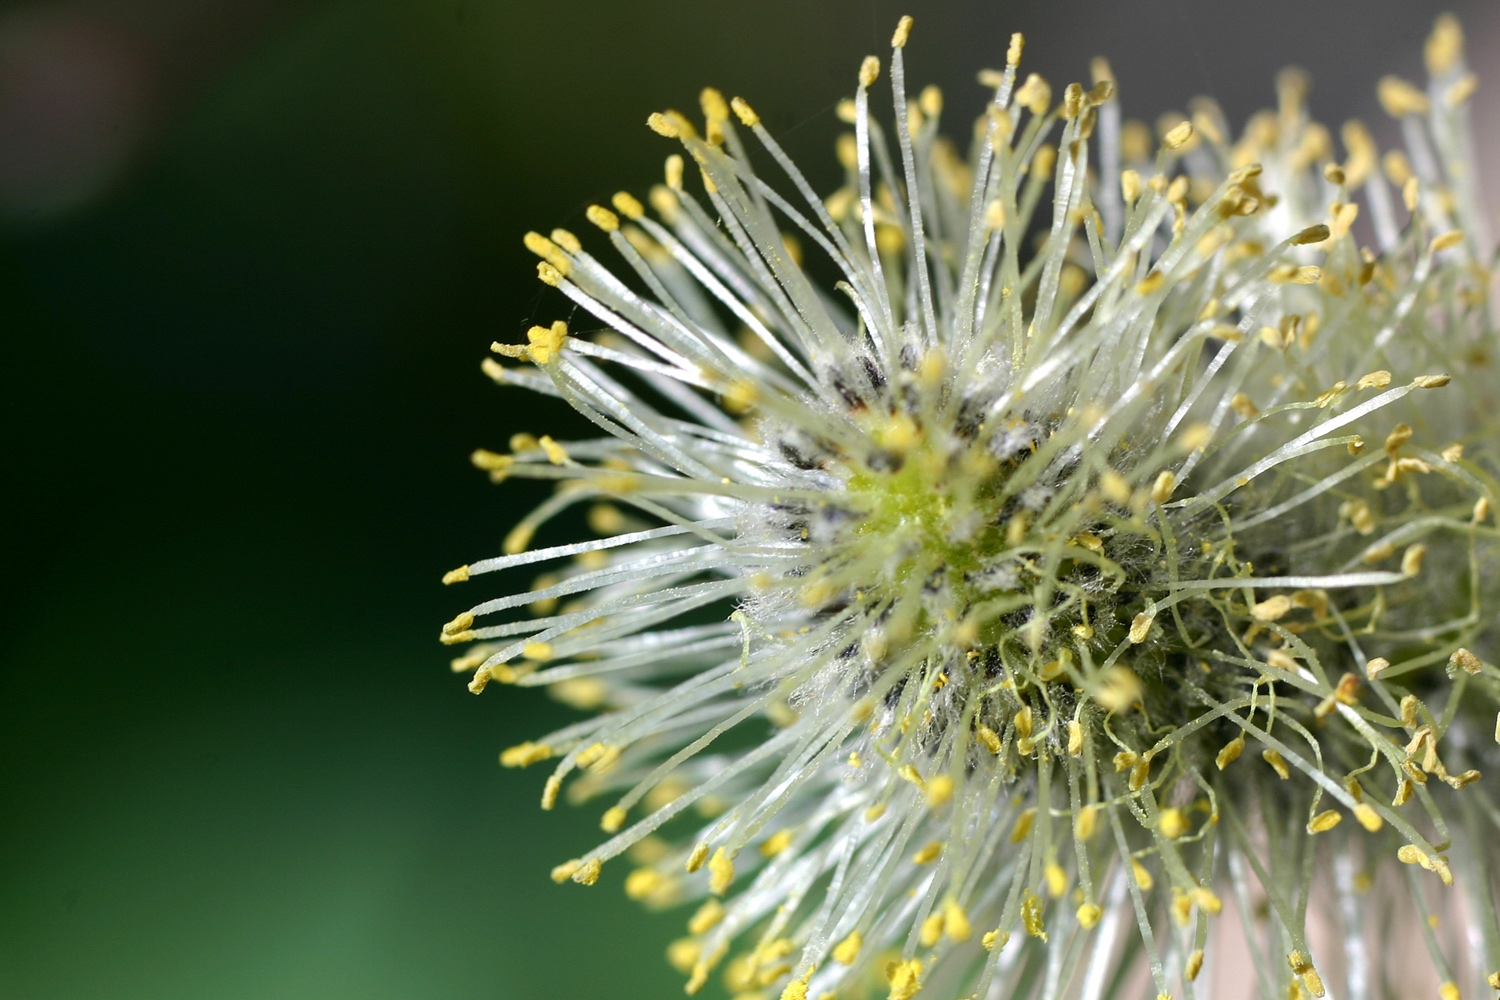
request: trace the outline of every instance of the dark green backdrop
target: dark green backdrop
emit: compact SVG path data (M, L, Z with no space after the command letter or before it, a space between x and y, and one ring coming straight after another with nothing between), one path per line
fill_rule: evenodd
M609 874L592 890L550 884L545 872L592 841L597 811L539 813L540 774L500 771L495 752L566 717L540 694L495 688L476 700L448 671L436 629L470 597L438 586L443 570L490 553L531 496L521 486L491 487L465 463L470 448L574 425L533 398L494 389L477 372L487 344L566 313L536 282L520 233L564 224L583 232L582 208L623 186L642 193L671 147L642 126L651 109L693 107L704 82L747 96L822 185L833 181L834 102L850 90L860 55L883 52L900 7L891 3L509 3L498 0L349 0L332 3L199 4L222 15L211 47L183 27L137 26L165 70L143 138L112 183L65 212L19 199L0 234L5 598L0 604L0 999L671 998L681 986L660 956L681 915L643 915ZM1237 25L1234 4L1085 2L921 4L908 56L914 82L939 81L964 122L981 100L972 71L1001 61L1010 30L1028 31L1027 64L1062 86L1102 51L1112 57L1128 112L1148 118L1209 90L1237 120L1270 99L1274 69L1298 61L1315 74L1314 104L1331 120L1370 110L1380 72L1420 72L1420 42L1436 9L1420 4L1259 4ZM1493 2L1459 4L1475 41L1500 46ZM1480 102L1500 99L1487 78Z

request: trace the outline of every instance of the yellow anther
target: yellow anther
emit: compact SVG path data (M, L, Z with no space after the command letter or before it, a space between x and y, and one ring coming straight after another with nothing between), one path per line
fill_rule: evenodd
M923 966L921 959L914 958L895 963L888 973L890 988L887 1000L910 1000L921 988L920 976Z
M861 64L858 75L858 79L860 87L868 87L874 83L879 75L880 63L878 58L872 55L865 57Z
M967 941L972 935L972 926L965 910L954 899L950 898L945 901L943 910L944 926L944 932L949 939L955 942Z
M1478 77L1473 73L1466 73L1452 84L1444 93L1443 100L1448 108L1455 109L1467 102L1478 89Z
M1442 76L1454 68L1455 64L1462 54L1464 39L1462 28L1458 20L1454 15L1445 13L1439 16L1432 31L1424 45L1424 61L1429 74L1433 76ZM1500 990L1500 984L1495 987Z
M619 229L619 217L613 212L598 205L590 205L585 212L587 219L598 228L605 232L613 232Z
M612 834L618 832L627 817L627 811L619 806L613 806L602 815L600 826L604 832ZM627 892L628 890L628 879L627 881Z
M1327 810L1311 818L1308 824L1308 831L1313 834L1325 832L1334 828L1341 822L1342 816L1336 810Z
M1190 982L1195 981L1201 969L1204 957L1203 949L1199 948L1192 952L1189 956L1185 964L1184 971L1184 978Z
M1154 885L1154 879L1149 870L1144 867L1139 861L1132 859L1131 863L1132 867L1132 874L1137 885L1142 892L1150 891Z
M552 644L544 642L530 642L523 647L523 655L530 659L544 662L553 658L554 652Z
M906 45L913 22L912 16L902 16L899 20L896 28L893 34L891 44L893 48L902 48Z
M672 942L668 947L666 955L670 965L680 973L687 974L699 960L701 953L701 947L698 942L690 938L681 938Z
M1384 826L1384 821L1377 811L1368 803L1360 802L1353 810L1355 818L1367 831L1372 833L1377 832Z
M667 115L657 112L652 112L647 119L647 126L658 134L670 138L676 138L680 134L678 122Z
M1069 720L1067 727L1068 738L1067 743L1067 752L1072 756L1078 756L1082 753L1084 743L1082 725L1076 720Z
M1185 834L1190 828L1190 823L1182 810L1175 807L1170 807L1160 811L1157 826L1161 833L1169 839L1175 839Z
M1356 384L1356 389L1379 388L1385 388L1391 381L1391 372L1384 370L1377 370L1361 377Z
M1409 577L1417 576L1420 572L1427 549L1426 545L1422 543L1415 543L1407 547L1403 554L1400 567L1403 575Z
M1142 184L1139 173L1132 169L1126 169L1122 171L1120 180L1122 196L1127 205L1133 204L1141 194Z
M1085 929L1091 929L1097 925L1102 916L1102 908L1096 903L1084 903L1077 908L1076 917L1080 926Z
M954 791L954 779L948 775L944 774L936 776L927 783L926 794L926 800L929 807L937 808L951 799Z
M1441 1000L1461 1000L1461 996L1459 988L1455 982L1447 981L1440 985L1440 996Z
M1482 672L1482 663L1478 657L1466 648L1460 646L1450 657L1449 663L1463 670L1468 674L1473 675Z
M594 885L597 881L602 868L601 862L597 859L590 859L585 861L569 876L572 881L581 885L590 886Z
M628 898L635 900L642 900L649 896L664 884L665 880L659 872L652 868L640 868L628 873L624 883L624 891Z
M1142 612L1135 615L1128 633L1128 638L1131 643L1136 644L1144 642L1155 618L1146 612Z
M732 883L735 875L734 863L730 855L722 847L717 849L708 864L710 874L709 885L710 892L717 896L723 896Z
M1330 227L1324 224L1316 224L1302 230L1293 236L1289 241L1291 245L1305 245L1323 242L1330 237Z
M1379 656L1368 661L1365 668L1365 672L1368 679L1372 681L1378 679L1379 675L1390 666L1390 662L1385 658Z
M1217 768L1221 771L1240 756L1245 746L1245 737L1243 732L1222 748L1216 757L1215 761Z
M1463 229L1451 229L1443 235L1436 235L1427 247L1435 253L1456 246L1464 241L1464 234Z
M690 933L700 936L710 930L722 920L725 914L725 910L722 904L716 899L711 898L705 901L688 921L686 926Z
M1051 862L1044 867L1043 876L1049 896L1053 898L1059 898L1066 892L1068 881L1066 873L1062 867L1055 862Z
M442 635L451 637L468 630L475 620L473 614L466 612L460 614L452 620L444 624L442 628Z
M925 948L932 948L941 938L944 926L944 917L942 912L930 914L923 922L919 932L919 944Z
M551 810L555 804L558 793L561 787L561 776L553 774L546 779L540 805L543 810Z
M1005 205L997 199L988 203L985 210L985 222L990 231L999 231L1003 229L1006 221Z
M621 191L613 195L611 201L616 210L627 218L632 219L640 219L644 214L644 207L639 200L627 192Z
M1451 380L1451 376L1444 374L1438 374L1436 375L1425 375L1414 378L1412 383L1415 387L1425 389L1442 387L1448 385Z
M1088 842L1093 836L1097 827L1098 810L1096 806L1089 804L1079 809L1074 818L1074 835L1077 840Z
M1040 939L1045 943L1048 938L1043 919L1043 903L1032 890L1027 889L1022 902L1022 917L1023 927L1030 936Z
M1167 503L1176 487L1176 475L1170 471L1164 471L1159 473L1152 487L1150 495L1153 502L1160 504Z
M1163 138L1163 145L1170 150L1177 150L1187 144L1194 134L1193 125L1187 121L1183 121L1168 131Z
M567 327L564 321L556 321L548 327L532 326L528 331L528 355L535 364L544 365L557 356L564 344L567 336ZM552 453L548 451L549 459Z
M568 880L583 867L583 862L577 859L573 859L557 866L551 870L550 877L555 882L560 883Z
M1377 87L1377 96L1384 110L1392 117L1400 118L1405 116L1426 114L1429 109L1429 102L1425 94L1411 83L1393 75L1387 75L1379 80Z
M1210 916L1217 916L1222 912L1223 906L1222 900L1211 890L1205 887L1196 887L1189 894L1189 898L1201 911Z
M1398 851L1397 857L1402 863L1411 864L1419 864L1425 867L1431 862L1428 856L1421 850L1414 845L1408 844L1401 847Z
M861 949L863 940L861 932L856 929L848 934L832 951L832 957L839 963L846 966L852 966L857 959Z
M917 851L912 857L912 863L920 865L927 864L937 859L942 853L944 846L943 842L934 840Z
M738 96L730 101L730 106L743 125L752 128L760 124L760 117L746 101Z
M1030 834L1035 821L1036 808L1029 808L1020 814L1015 823L1009 837L1010 843L1018 844L1025 840Z
M1018 65L1024 49L1025 40L1022 32L1016 32L1011 35L1007 50L1006 59L1007 65L1013 67Z
M998 754L1001 749L1001 742L998 735L988 727L981 724L976 726L976 738L991 754Z
M1257 603L1251 607L1251 614L1254 619L1261 622L1273 622L1287 614L1292 609L1292 603L1289 597L1285 595L1277 595Z
M1034 722L1034 714L1032 708L1028 705L1023 707L1013 716L1013 724L1018 734L1022 737L1028 737L1032 735Z
M808 983L801 980L793 980L785 986L780 996L780 1000L807 1000L808 996Z
M1325 408L1338 398L1347 387L1347 383L1343 380L1339 380L1327 390L1317 396L1313 401L1314 405L1320 408Z
M732 384L723 394L723 401L726 409L735 414L744 414L753 408L759 399L759 390L755 384L747 380L741 380Z
M1038 74L1030 73L1013 95L1016 104L1027 109L1037 116L1046 114L1051 105L1052 93L1050 84Z
M794 835L793 831L789 829L782 829L773 834L758 846L759 853L764 857L770 858L782 852L792 843Z
M1262 754L1263 759L1275 770L1279 778L1286 781L1290 776L1290 772L1286 763L1281 754L1277 751L1273 749L1266 749Z
M551 239L569 254L579 254L582 250L582 244L574 234L566 229L556 228L550 233Z
M1135 293L1142 296L1149 296L1161 288L1166 282L1165 274L1158 270L1153 270L1135 286Z
M502 766L509 768L525 767L548 759L553 756L553 751L550 746L527 741L504 750L500 755L500 762Z
M468 565L465 565L449 571L442 578L442 584L447 585L455 583L467 581L469 579L470 569Z

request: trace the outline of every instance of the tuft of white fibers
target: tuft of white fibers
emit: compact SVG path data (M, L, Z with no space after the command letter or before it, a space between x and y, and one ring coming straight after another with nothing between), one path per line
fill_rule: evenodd
M1023 40L1015 35L965 155L939 133L942 98L934 87L909 100L902 57L911 19L899 25L887 69L895 120L877 124L870 101L883 67L870 56L840 114L844 186L820 198L746 102L704 90L702 128L677 111L651 115L650 127L681 145L645 206L625 192L586 213L598 237L527 234L543 280L568 299L579 322L538 327L484 366L496 381L563 398L600 431L568 443L520 436L509 454L475 453L490 476L554 480L557 491L510 534L502 554L452 571L447 583L522 566L546 570L531 590L481 601L443 628L477 694L493 681L542 688L593 715L502 754L508 767L554 761L543 799L604 800L606 841L552 875L590 885L616 868L628 894L656 905L695 904L686 936L668 949L693 994L715 975L737 996L813 998L1209 996L1214 965L1242 967L1221 995L1378 997L1409 989L1479 997L1500 966L1500 935L1491 888L1500 823L1494 780L1500 683L1495 635L1495 342L1487 290L1492 251L1476 192L1465 103L1474 89L1456 21L1442 18L1427 45L1427 88L1387 77L1379 88L1406 146L1382 152L1357 121L1334 136L1308 116L1302 74L1281 74L1277 108L1254 116L1238 139L1211 102L1156 131L1124 121L1108 64L1061 92L1019 69ZM599 538L532 551L535 530L581 504Z

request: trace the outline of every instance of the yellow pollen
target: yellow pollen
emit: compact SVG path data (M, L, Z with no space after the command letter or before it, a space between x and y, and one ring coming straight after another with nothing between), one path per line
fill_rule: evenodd
M1450 663L1471 675L1476 675L1482 671L1482 663L1478 657L1466 648L1460 647L1450 656Z
M502 766L509 768L525 767L551 758L553 754L553 749L545 744L532 743L528 741L509 748L502 752L500 756L500 762Z
M861 949L863 940L861 932L856 929L844 938L832 951L832 957L839 963L846 966L852 966L857 959Z
M571 874L572 881L581 885L590 886L594 885L597 881L602 868L601 862L597 859L589 859L581 864L578 869Z
M735 872L732 858L726 852L722 847L716 851L708 863L710 875L710 891L715 895L723 896L733 882Z
M1031 832L1035 820L1036 812L1035 808L1029 808L1021 813L1013 827L1009 839L1011 844L1018 844L1025 840Z
M923 966L920 959L913 958L909 960L896 963L889 973L890 989L887 1000L910 1000L921 988L920 976Z
M793 839L793 831L789 829L783 829L778 831L761 843L758 848L759 853L764 857L770 858L784 851L791 843Z
M1068 883L1067 875L1063 868L1054 862L1045 866L1043 874L1050 898L1059 898L1065 893Z
M858 75L859 86L866 88L873 84L879 76L880 63L878 58L872 55L865 57L861 64Z
M1273 768L1281 779L1285 780L1290 777L1290 772L1284 760L1277 750L1272 749L1268 749L1262 752L1263 759Z
M702 935L718 924L723 918L725 914L724 906L716 899L707 899L689 920L686 926L690 933L697 935Z
M912 16L902 16L899 20L893 35L891 43L893 48L902 48L906 45L913 22Z
M1327 810L1311 818L1308 824L1308 832L1314 834L1328 831L1337 826L1343 818L1336 810Z
M1251 608L1251 616L1258 621L1265 622L1272 622L1278 620L1290 611L1292 607L1291 599L1285 595L1277 595L1256 604Z
M1168 131L1164 137L1163 144L1168 150L1176 150L1186 145L1193 135L1194 131L1191 122L1183 121Z
M912 862L919 865L928 864L935 860L941 855L944 846L942 842L936 840L927 844L913 855Z
M1176 839L1186 833L1190 827L1189 822L1181 809L1173 807L1161 810L1157 825L1162 834L1169 839Z

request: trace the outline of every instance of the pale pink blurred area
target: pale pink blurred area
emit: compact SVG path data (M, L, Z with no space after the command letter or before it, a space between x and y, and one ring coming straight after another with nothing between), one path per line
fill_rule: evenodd
M226 0L192 3L175 0L136 0L130 3L107 2L40 4L0 12L0 215L14 221L39 221L60 217L89 204L117 182L152 139L223 61L256 34L283 0Z

